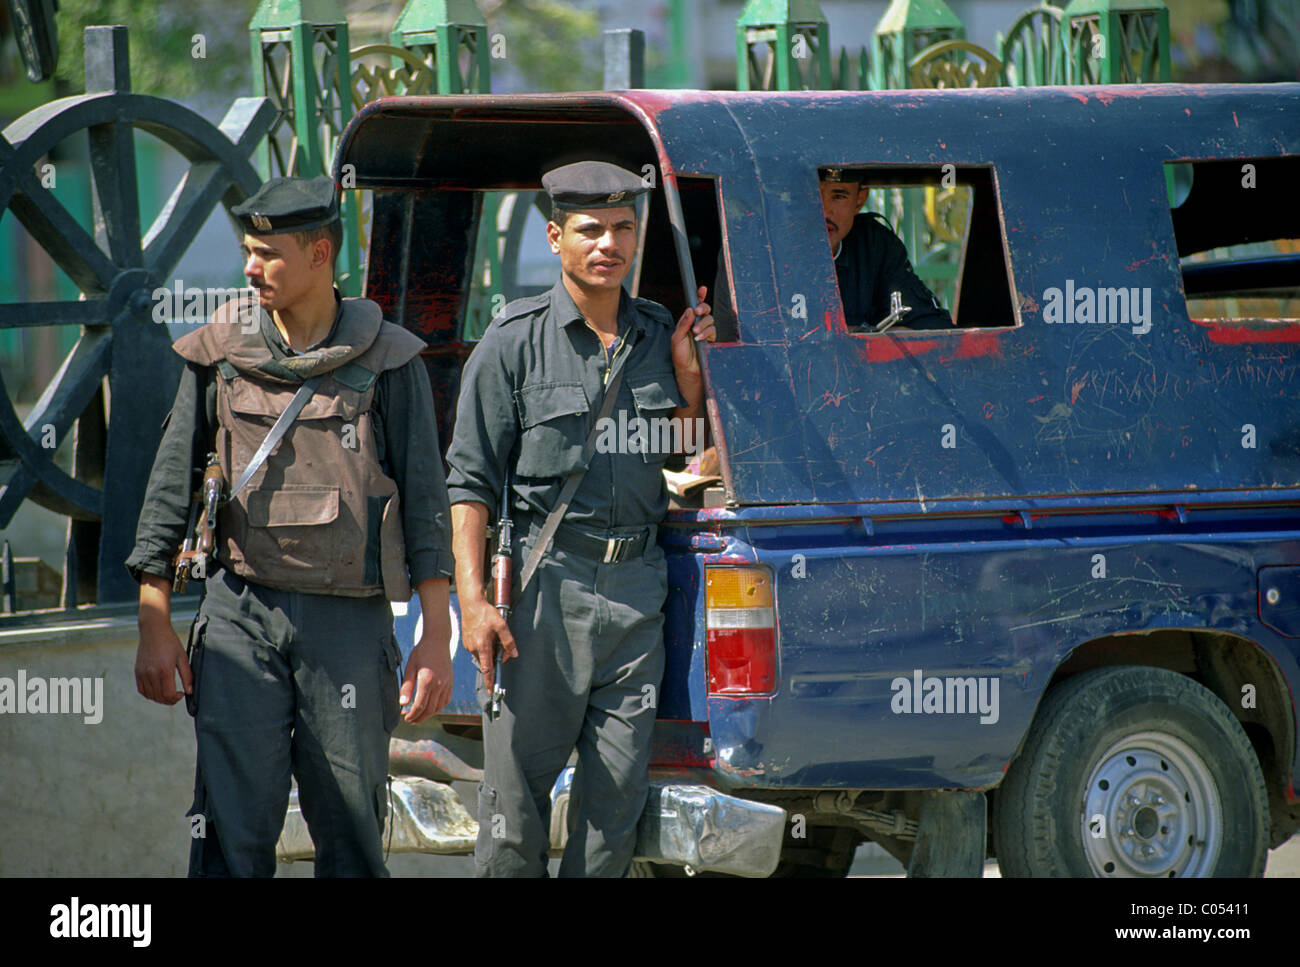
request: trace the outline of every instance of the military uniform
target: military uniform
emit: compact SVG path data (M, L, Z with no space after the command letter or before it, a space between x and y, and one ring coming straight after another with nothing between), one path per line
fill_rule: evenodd
M911 309L894 325L914 329L947 329L953 326L951 318L912 269L905 247L879 214L867 212L856 215L851 230L843 240L834 261L846 323L851 330L857 328L872 329L891 312L891 294L896 291L901 294L903 305Z
M192 840L190 875L274 875L274 847L284 821L291 774L298 779L300 804L316 847L316 875L386 875L380 838L386 814L388 737L398 721L399 657L388 599L408 600L411 582L450 576L449 515L427 375L418 357L423 340L383 320L378 306L366 299L338 299L338 313L328 337L301 354L291 350L261 307L226 305L209 324L177 341L174 348L188 362L153 468L128 567L137 578L146 573L166 576L184 530L195 458L215 448L227 480L227 493L304 379L321 377L315 393L246 488L218 513L216 554L191 636L197 758L193 815L203 816L205 836ZM255 205L273 182L246 204Z
M480 791L476 868L480 876L545 875L547 861L549 792L576 744L579 760L570 812L577 815L561 864L561 875L623 876L629 866L647 790L649 745L664 664L661 609L667 593L665 558L655 534L667 508L667 496L661 472L667 453L603 451L596 449L552 545L523 594L517 597L510 623L519 656L499 666L505 696L499 716L484 715L485 769ZM491 324L465 366L453 440L448 452L450 500L481 503L496 512L509 465L515 469L510 501L515 522L515 575L526 560L567 476L581 464L583 446L612 374L623 370L612 421L669 417L682 403L669 350L674 322L664 307L620 292L617 339L608 351L587 324L561 280L546 294L513 302ZM480 679L480 701L489 700Z

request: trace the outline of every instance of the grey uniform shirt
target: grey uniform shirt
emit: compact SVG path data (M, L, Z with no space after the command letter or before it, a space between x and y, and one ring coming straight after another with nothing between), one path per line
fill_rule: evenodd
M464 368L453 440L447 454L450 502L482 502L495 517L507 466L514 467L512 507L542 521L554 506L565 477L580 465L582 447L600 407L611 364L624 372L612 418L616 426L635 419L664 420L685 403L677 386L670 350L674 320L662 305L620 293L617 340L610 355L587 324L561 281L546 293L510 303L488 328ZM632 444L628 447L598 448L572 500L564 523L592 531L659 524L667 510L667 494L661 470L668 454Z
M381 373L376 380L371 410L378 458L399 489L408 568L412 585L431 578L449 578L453 572L449 507L428 374L419 356L401 367ZM137 527L136 544L125 565L138 582L142 573L171 577L173 560L184 537L193 485L192 468L211 445L216 426L216 386L212 368L187 363L153 466ZM262 313L262 333L275 360L298 354L284 342L268 313ZM196 422L205 422L206 440L195 443ZM330 344L339 326L337 314L333 329L314 349ZM200 394L204 401L203 414L196 408Z

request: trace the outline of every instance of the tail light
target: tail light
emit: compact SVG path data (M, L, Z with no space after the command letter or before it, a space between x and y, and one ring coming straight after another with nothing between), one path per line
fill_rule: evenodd
M774 606L771 571L762 567L706 566L706 615L709 693L721 695L742 695L774 692L777 680Z

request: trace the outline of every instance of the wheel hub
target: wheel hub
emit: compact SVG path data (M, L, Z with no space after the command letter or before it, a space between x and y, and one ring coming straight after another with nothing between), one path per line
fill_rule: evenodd
M1200 876L1214 867L1221 843L1221 800L1206 763L1184 741L1166 733L1146 732L1125 737L1103 752L1085 784L1081 831L1084 853L1097 876L1170 877Z
M116 318L121 311L125 310L139 322L149 322L153 299L152 294L157 286L156 282L148 272L142 269L134 268L122 271L114 279L107 297L110 307L110 318Z
M1136 835L1145 840L1150 840L1154 836L1159 825L1159 817L1156 809L1150 806L1142 806L1136 812L1134 818L1134 826L1136 830ZM1167 832L1167 828L1163 828L1162 832Z

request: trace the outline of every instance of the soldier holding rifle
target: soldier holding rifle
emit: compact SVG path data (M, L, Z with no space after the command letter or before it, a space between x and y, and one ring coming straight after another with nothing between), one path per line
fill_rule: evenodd
M480 790L476 870L482 876L540 876L547 871L549 791L576 744L579 762L571 807L577 818L562 860L561 875L623 876L630 863L648 786L649 742L664 663L661 608L667 592L665 560L655 535L668 503L661 470L667 453L595 451L593 432L602 419L618 420L617 407L630 417L696 419L702 412L704 389L694 341L715 336L709 307L701 302L674 322L666 308L622 291L637 245L635 197L646 190L639 176L609 163L584 162L555 169L541 179L554 208L547 230L551 250L560 256L561 279L548 293L512 303L495 319L466 363L448 464L463 641L482 671L479 696L484 712L485 771ZM513 518L514 608L509 624L484 594L485 528L502 500ZM504 694L491 714L498 656Z

